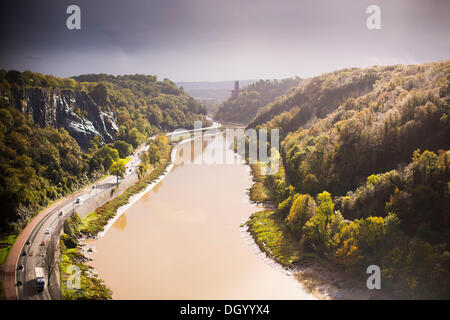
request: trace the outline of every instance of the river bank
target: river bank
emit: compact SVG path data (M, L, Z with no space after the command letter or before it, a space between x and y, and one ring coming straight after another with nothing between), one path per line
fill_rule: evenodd
M260 173L258 165L250 165L254 183L248 192L251 200L257 203L270 204L271 209L257 212L251 215L248 220L241 225L251 236L257 245L266 255L291 273L307 292L319 299L328 300L334 300L338 299L347 300L392 299L392 295L382 290L369 290L366 286L366 278L359 278L349 275L343 270L335 266L329 261L305 249L301 242L294 237L281 216L273 205L268 191L264 185L264 177Z
M188 148L180 148L175 166L169 175L151 192L147 193L120 216L103 237L85 240L85 251L90 250L91 265L97 270L99 275L113 292L113 299L302 299L313 299L312 295L306 294L296 280L284 270L268 263L251 238L242 232L241 223L260 208L249 201L247 191L252 184L249 167L230 149L231 141L227 140L225 135L220 134L205 139L201 153L197 153L186 164L177 160L184 159ZM216 151L226 158L236 157L234 164L210 162ZM220 146L224 148L221 153Z

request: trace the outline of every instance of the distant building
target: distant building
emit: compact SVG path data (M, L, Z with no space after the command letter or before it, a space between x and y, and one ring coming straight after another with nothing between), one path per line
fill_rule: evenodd
M234 88L234 90L232 90L231 95L232 98L235 99L238 97L239 93L239 81L235 81Z

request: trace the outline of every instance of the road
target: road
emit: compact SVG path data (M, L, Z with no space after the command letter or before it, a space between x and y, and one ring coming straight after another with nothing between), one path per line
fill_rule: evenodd
M118 195L127 188L138 181L137 170L140 163L139 154L148 150L148 146L142 146L132 155L131 159L127 164L126 176L122 179L117 190L112 192L116 186L116 177L110 175L98 182L93 186L86 187L81 191L59 201L43 211L31 221L20 235L12 249L5 264L5 299L14 299L48 300L59 295L59 287L55 282L58 276L55 272L52 276L51 296L47 285L48 274L44 261L47 251L47 246L52 245L55 249L59 244L59 237L61 233L64 219L75 210L82 218L97 208ZM37 293L35 287L35 267L43 267L46 278L46 285L44 291ZM50 232L46 233L47 228Z
M213 122L211 126L203 128L194 129L188 130L176 130L172 132L168 133L165 134L169 140L172 139L176 140L176 138L177 138L184 135L184 134L201 131L212 130L218 129L222 127L222 125L218 122L212 121L212 119L211 118L207 116L208 120L210 120ZM174 136L176 137L171 137Z

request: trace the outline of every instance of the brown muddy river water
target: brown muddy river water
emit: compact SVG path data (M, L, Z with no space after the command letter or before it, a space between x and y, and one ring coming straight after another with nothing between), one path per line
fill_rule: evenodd
M297 281L278 266L267 261L239 225L252 213L262 209L249 201L247 191L252 184L249 167L244 164L204 164L183 164L175 165L171 172L152 190L139 199L124 213L114 223L104 236L98 239L85 241L87 247L95 247L91 264L98 270L99 275L112 290L114 299L313 299L311 295L305 292ZM224 139L222 135L209 138L209 143L204 143L203 155L211 154ZM224 149L230 156L231 150L226 146Z

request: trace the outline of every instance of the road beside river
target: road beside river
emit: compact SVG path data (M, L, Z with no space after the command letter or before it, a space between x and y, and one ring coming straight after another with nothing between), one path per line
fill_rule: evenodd
M96 188L87 187L80 191L62 199L45 209L30 222L17 239L11 251L5 264L5 298L11 300L19 299L46 300L59 298L59 288L56 282L57 278L56 267L51 278L52 285L50 294L48 283L48 275L46 271L46 285L43 292L36 292L35 283L35 267L44 267L44 262L47 252L47 246L52 245L52 252L58 248L63 219L75 210L82 218L101 205L107 202L138 181L136 170L139 164L139 152L149 149L143 145L133 155L127 165L127 175L121 182L118 188L116 188L116 177L109 176L96 183ZM76 199L80 199L78 203L74 203ZM114 188L116 193L111 193Z

